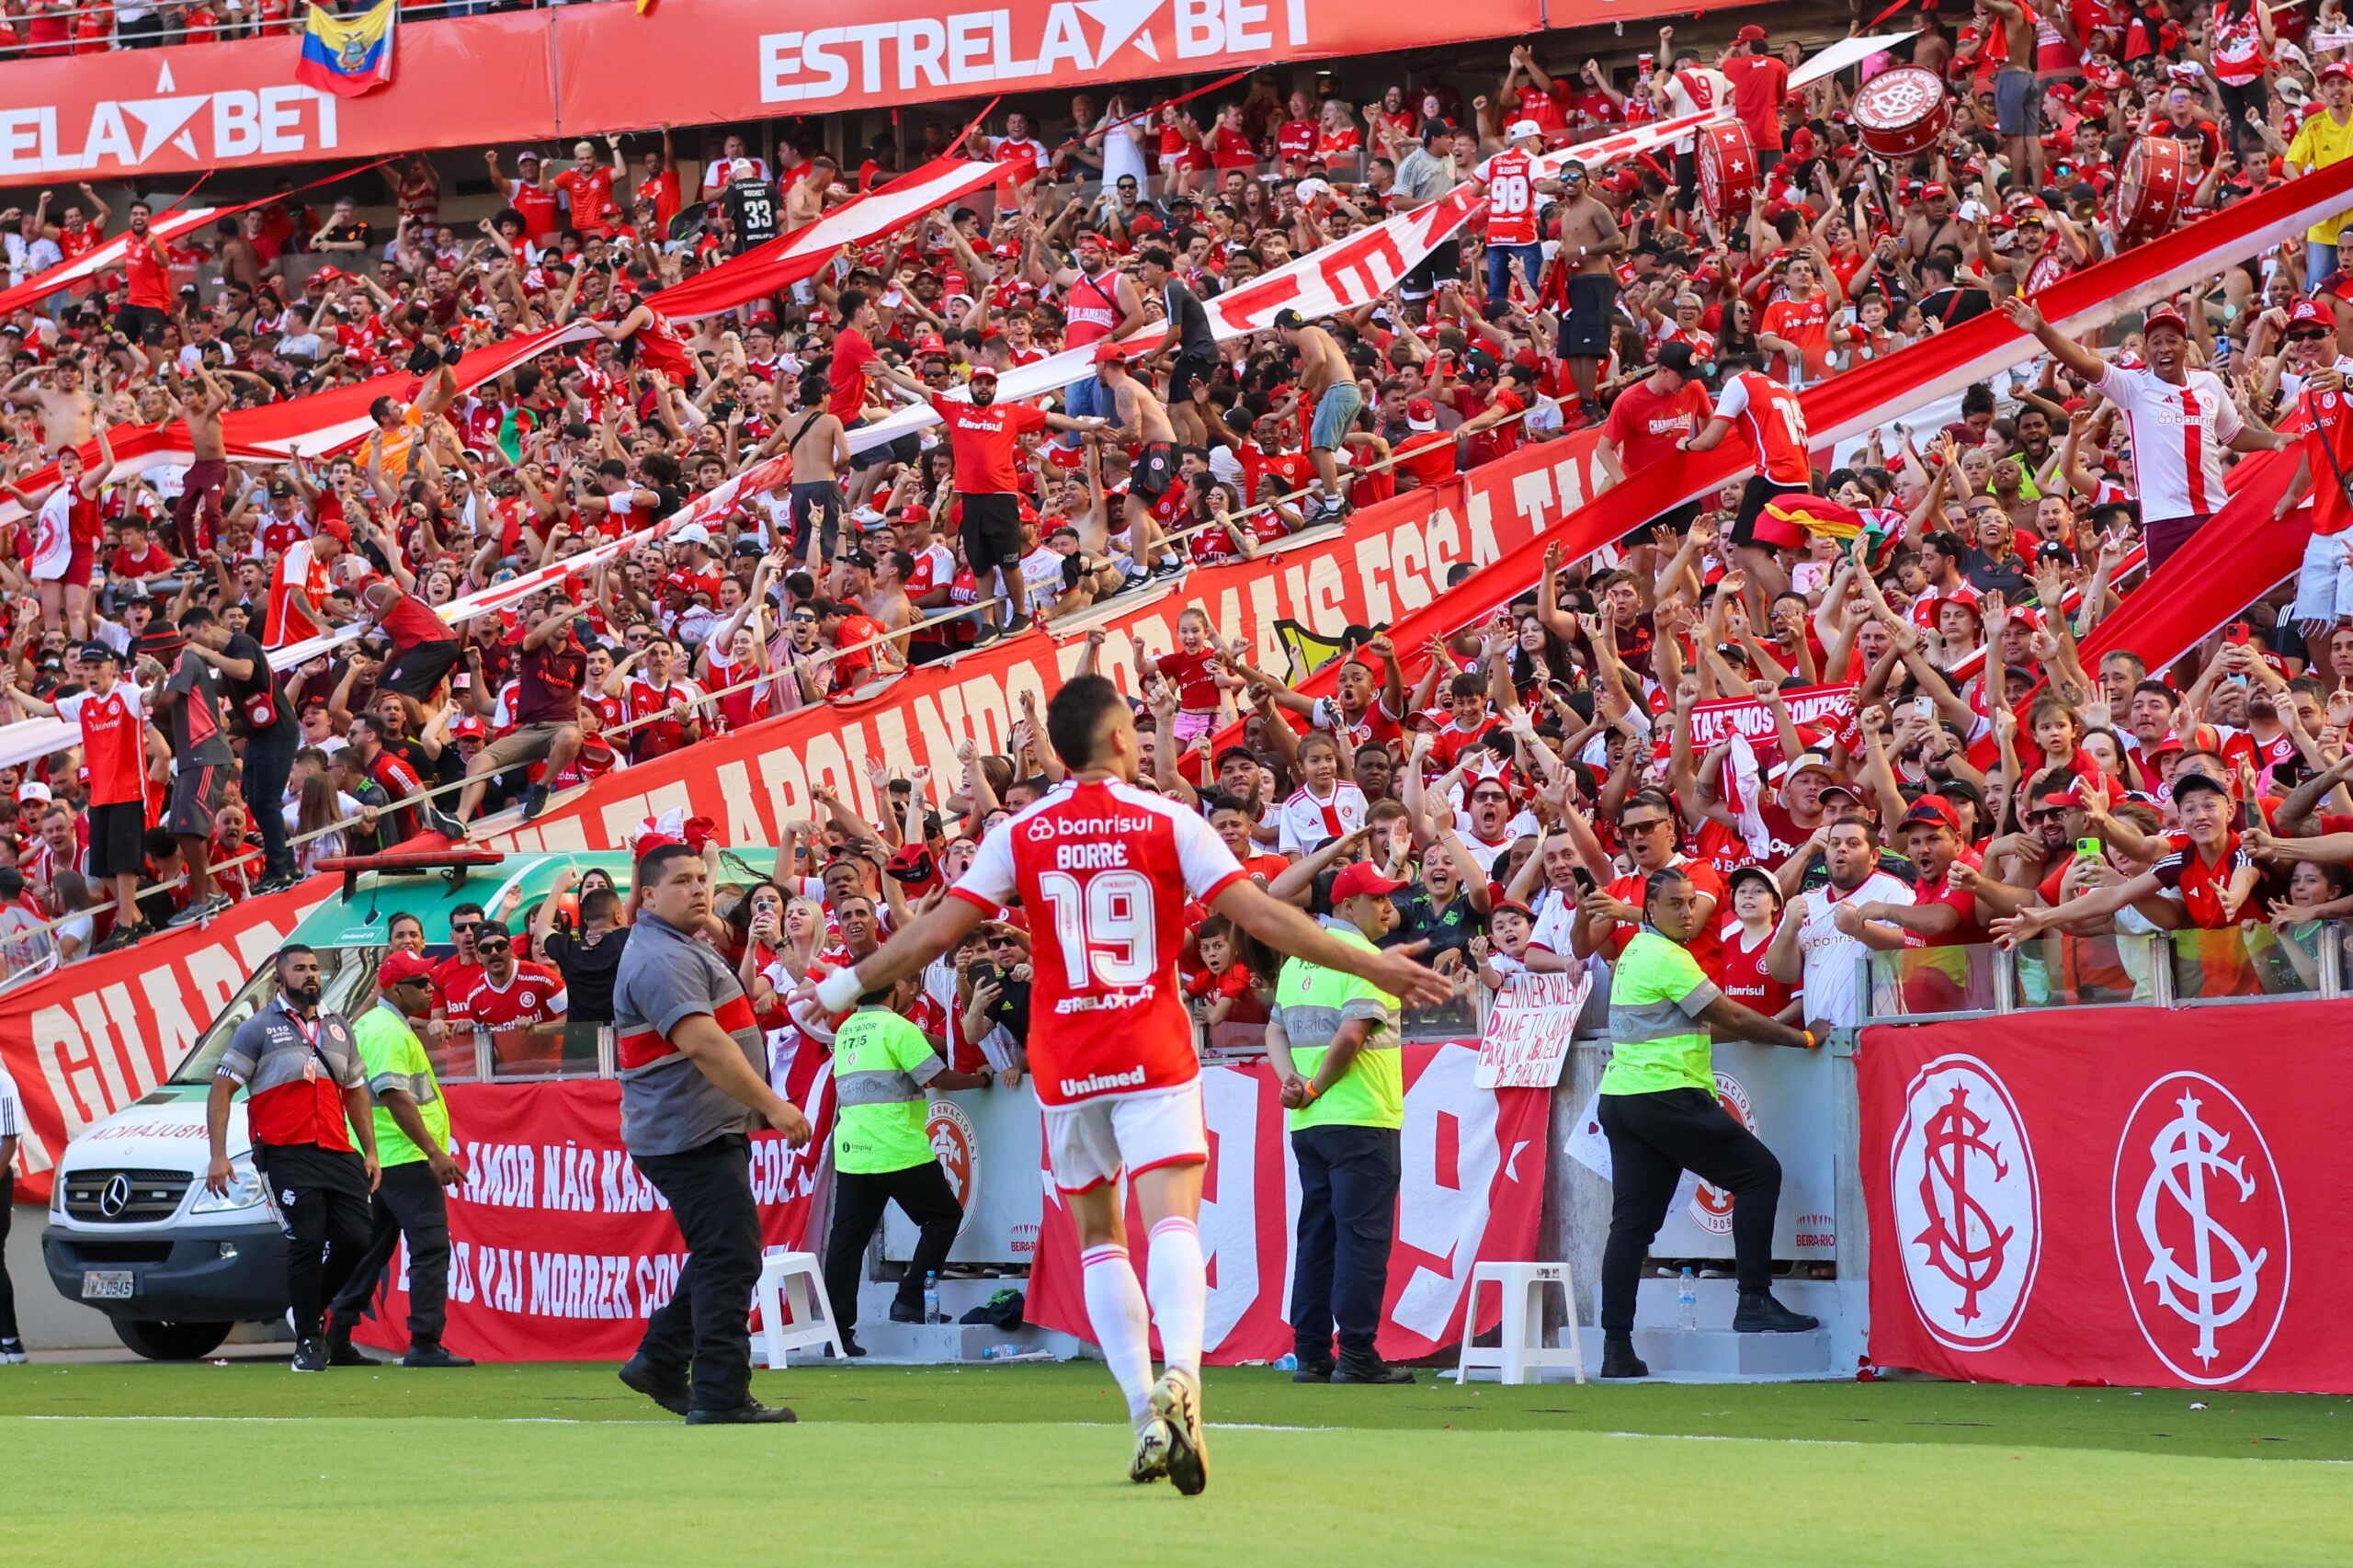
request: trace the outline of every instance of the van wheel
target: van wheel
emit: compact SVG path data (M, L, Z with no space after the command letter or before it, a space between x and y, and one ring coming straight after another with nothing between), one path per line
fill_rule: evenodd
M195 1323L114 1319L113 1327L124 1345L142 1358L158 1360L191 1360L202 1358L223 1343L233 1325L229 1323Z

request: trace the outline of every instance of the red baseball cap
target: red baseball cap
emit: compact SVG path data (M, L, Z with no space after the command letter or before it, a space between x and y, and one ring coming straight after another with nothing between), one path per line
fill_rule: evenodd
M1098 366L1113 363L1125 363L1127 353L1115 339L1107 337L1098 343L1092 357L1092 363Z
M469 715L457 721L450 725L449 732L453 739L482 739L486 737L487 728L483 720L475 716Z
M388 990L395 985L421 978L430 978L435 967L432 961L420 955L404 950L392 950L381 962L377 978L380 990Z
M2290 325L2313 324L2334 329L2336 323L2334 312L2313 299L2299 300L2290 312Z
M1335 907L1348 898L1360 895L1387 896L1407 887L1406 881L1386 878L1372 862L1360 860L1344 866L1336 878L1329 896Z
M351 529L342 518L328 518L321 523L316 530L319 535L334 539L341 544L347 546L352 542Z
M1957 835L1961 831L1958 813L1948 799L1939 794L1927 794L1915 801L1898 824L1899 829L1921 824L1928 824L1944 826Z
M999 378L999 371L993 366L984 363L973 366L970 373L969 380L975 381L984 379L994 381Z
M1404 411L1408 428L1416 432L1434 431L1438 427L1434 403L1426 399L1416 399L1408 403Z
M1760 25L1749 24L1743 27L1735 36L1734 42L1739 43L1764 42L1768 38L1767 32Z
M2160 326L2168 326L2176 332L2188 335L2187 324L2179 311L2170 304L2161 303L2151 308L2145 314L2143 326L2143 339Z

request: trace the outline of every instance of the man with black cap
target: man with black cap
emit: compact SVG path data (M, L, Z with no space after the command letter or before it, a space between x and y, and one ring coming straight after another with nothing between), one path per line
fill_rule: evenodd
M464 1167L451 1153L450 1119L427 1052L413 1024L432 1007L434 961L396 948L379 965L377 1004L353 1024L351 1032L373 1104L374 1136L381 1176L370 1206L368 1242L332 1305L327 1326L330 1362L338 1366L369 1364L352 1345L352 1332L368 1307L402 1237L407 1241L410 1347L400 1362L408 1368L453 1368L473 1364L442 1347L450 1247L445 1187L459 1187L468 1177Z
M1660 347L1653 373L1620 392L1603 426L1596 452L1610 484L1623 483L1627 476L1677 460L1676 443L1704 426L1711 409L1699 358L1690 345L1677 340ZM1683 535L1705 505L1696 499L1633 526L1621 542L1631 549L1646 550L1652 548L1651 529L1663 525Z
M1732 1327L1741 1333L1806 1332L1819 1321L1784 1307L1770 1294L1771 1244L1781 1176L1779 1163L1757 1138L1725 1111L1716 1096L1711 1031L1728 1039L1808 1049L1819 1044L1814 1032L1781 1024L1726 997L1685 948L1703 927L1699 893L1682 867L1652 872L1643 897L1644 923L1614 964L1608 1017L1613 1051L1599 1085L1599 1119L1610 1148L1614 1210L1602 1265L1600 1323L1604 1333L1603 1378L1645 1378L1649 1369L1634 1351L1631 1337L1642 1267L1685 1169L1733 1195L1733 1231L1739 1299Z
M1367 980L1293 957L1281 968L1266 1043L1286 1108L1301 1188L1290 1321L1294 1331L1298 1382L1389 1384L1412 1382L1412 1371L1382 1361L1375 1345L1381 1320L1400 1181L1404 1092L1399 1002ZM1370 860L1344 866L1332 884L1329 934L1346 946L1372 949L1398 923L1392 895L1410 884L1385 877Z

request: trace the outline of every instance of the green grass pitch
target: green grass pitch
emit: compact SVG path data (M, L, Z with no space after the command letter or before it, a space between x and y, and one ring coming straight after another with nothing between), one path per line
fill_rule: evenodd
M607 1365L540 1365L444 1372L347 1369L297 1378L280 1361L241 1358L218 1366L36 1364L0 1372L0 1562L31 1564L521 1563L1661 1563L2342 1564L2353 1561L2353 1402L2327 1398L1915 1383L1500 1388L1433 1380L1398 1390L1299 1387L1268 1369L1212 1370L1206 1384L1212 1483L1199 1500L1124 1482L1125 1421L1106 1372L1093 1364L913 1369L861 1366L756 1374L756 1393L796 1406L798 1426L690 1430L621 1387Z

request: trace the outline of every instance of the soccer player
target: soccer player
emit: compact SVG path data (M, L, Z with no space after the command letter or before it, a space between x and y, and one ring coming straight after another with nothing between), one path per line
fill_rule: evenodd
M1269 898L1199 815L1137 786L1142 753L1131 710L1108 678L1083 675L1058 690L1046 710L1048 737L1072 778L983 839L973 864L946 899L873 954L798 991L835 1011L921 969L1015 901L1028 908L1036 942L1028 1066L1044 1109L1050 1168L1078 1228L1090 1324L1126 1398L1137 1439L1128 1474L1138 1483L1165 1475L1188 1496L1207 1484L1199 1373L1206 1301L1205 1270L1196 1226L1208 1154L1196 1053L1176 971L1188 902L1198 901L1274 949L1366 979L1411 1006L1450 996L1448 983L1410 956L1419 945L1379 950L1342 943L1298 909ZM1149 1302L1162 1338L1165 1372L1152 1379L1146 1297L1128 1259L1117 1177L1127 1170L1150 1233Z

